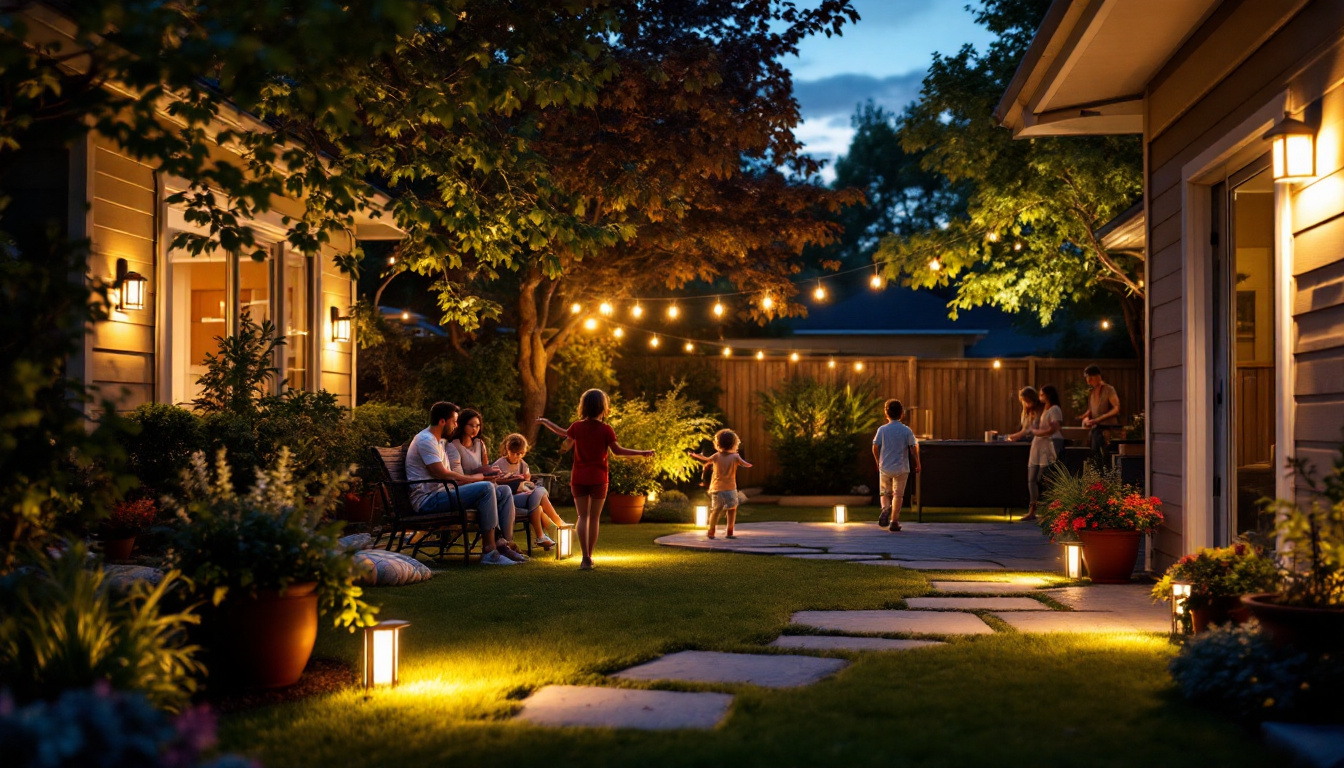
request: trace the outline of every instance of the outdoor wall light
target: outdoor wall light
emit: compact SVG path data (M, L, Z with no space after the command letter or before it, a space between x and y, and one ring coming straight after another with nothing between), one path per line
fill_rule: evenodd
M1305 123L1285 113L1284 117L1262 136L1263 140L1271 140L1272 174L1275 182L1288 182L1311 178L1316 175L1314 142L1316 131Z
M840 525L846 524L848 522L847 515L847 505L835 505L833 509L834 523Z
M1066 541L1062 542L1064 549L1065 573L1066 577L1070 579L1078 579L1082 578L1083 564L1082 552L1083 546L1082 541Z
M709 510L707 505L697 505L695 508L695 526L698 528L708 528L708 514Z
M364 646L363 650L364 672L364 687L366 692L381 686L397 686L399 679L400 632L411 625L407 620L385 620L364 629Z
M333 341L340 343L347 343L351 341L352 333L352 325L350 317L340 315L338 308L333 305L330 309L330 318L332 337Z
M574 532L574 525L570 524L562 524L557 527L557 533L555 550L556 554L556 560L562 560L567 559L573 556Z
M118 258L116 262L116 275L115 286L119 291L117 306L119 311L144 309L147 291L147 279L138 273L129 270L127 259Z
M1193 585L1190 581L1173 580L1171 584L1172 595L1171 600L1171 631L1172 635L1189 633L1190 625L1188 615L1188 600L1191 595Z

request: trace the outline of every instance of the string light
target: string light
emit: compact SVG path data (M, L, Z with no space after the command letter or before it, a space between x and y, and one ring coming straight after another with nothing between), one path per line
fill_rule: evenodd
M679 317L680 311L676 304L673 304L668 307L667 313L668 317L673 320L677 319Z
M997 232L990 232L987 236L987 240L992 243L998 243L1000 238Z
M828 362L828 368L833 369L836 367L836 362L834 358L831 358Z
M599 313L604 316L609 317L613 314L614 310L611 304L603 300L599 307Z
M940 260L936 257L934 257L928 262L928 267L931 271L936 272L940 271L942 267Z
M579 303L575 302L570 305L570 310L571 314L578 314L582 311L582 307Z
M722 348L722 355L725 357L731 357L733 353L731 348L727 347Z
M799 354L796 352L792 352L789 357L790 362L798 362L800 358Z
M395 256L389 256L387 262L389 266L395 265L397 260Z
M684 350L685 352L690 353L694 352L695 346L693 343L689 341L685 343Z
M762 350L758 350L755 355L755 358L759 361L765 360L765 352Z
M1111 327L1111 323L1109 319L1103 319L1100 324L1101 330L1109 330Z
M880 273L875 273L870 279L870 286L875 289L881 289L883 286L883 280Z
M635 319L641 318L644 312L642 306L637 302L632 308L632 314Z
M995 359L992 363L992 369L998 370L1002 368L1002 363L1000 359Z
M772 297L767 294L762 298L761 303L761 307L766 310L772 309L774 305L774 301Z
M584 328L589 331L593 331L597 328L598 324L596 318L588 317L584 322Z
M1021 251L1023 247L1022 241L1015 241L1012 249L1016 252Z
M617 339L622 339L624 336L624 329L620 327L616 327L613 331L613 336Z
M410 322L410 315L409 311L402 311L401 316L401 322Z
M660 340L657 335L653 335L651 338L649 343L652 348L658 348L660 344Z
M826 301L827 293L820 280L818 280L817 287L814 289L813 294L814 299L818 301Z
M716 302L712 310L716 318L721 318L725 312L724 305L720 302Z
M854 362L854 370L857 372L862 372L864 369L864 364L862 361Z

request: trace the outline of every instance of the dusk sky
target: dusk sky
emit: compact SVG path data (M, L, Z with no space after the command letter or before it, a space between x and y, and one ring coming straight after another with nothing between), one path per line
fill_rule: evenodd
M965 8L968 0L852 0L862 18L857 24L845 26L843 36L810 38L802 44L799 57L790 62L804 121L797 132L811 155L832 161L846 152L853 131L849 123L857 105L868 99L898 112L918 95L920 85L934 51L951 54L968 42L981 49L990 39L990 33L975 24ZM833 178L833 168L828 165L824 174L828 180Z

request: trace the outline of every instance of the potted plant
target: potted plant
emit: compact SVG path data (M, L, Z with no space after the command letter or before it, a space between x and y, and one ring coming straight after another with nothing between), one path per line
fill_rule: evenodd
M1141 412L1134 416L1130 424L1124 427L1122 431L1122 439L1115 441L1120 455L1140 456L1145 455L1146 442L1145 435L1145 415Z
M1276 645L1295 647L1305 652L1344 653L1344 452L1340 453L1324 482L1318 482L1313 471L1298 458L1291 462L1296 474L1304 479L1309 491L1310 502L1305 505L1292 500L1277 500L1271 505L1278 515L1277 528L1282 579L1278 591L1243 596L1242 601Z
M638 523L642 517L648 496L657 493L660 489L653 460L642 458L613 458L609 462L609 492L607 500L607 507L612 523L629 524Z
M325 514L334 504L345 475L328 475L313 481L297 480L291 475L289 450L283 448L273 468L257 470L255 482L245 494L237 493L223 449L218 455L212 472L201 453L193 454L190 471L184 473L182 498L175 500L177 518L167 562L189 579L200 597L213 607L203 618L203 643L222 669L216 679L232 680L248 688L277 688L297 682L310 656L316 636L319 610L333 617L336 625L352 629L372 623L374 610L361 599L361 589L354 584L352 555L337 543L344 523L322 523Z
M136 536L154 524L157 514L157 509L152 499L146 498L121 501L115 505L109 517L102 526L103 549L105 558L114 561L127 560L131 557Z
M1249 615L1249 611L1242 606L1241 595L1265 592L1276 588L1278 581L1277 564L1249 542L1239 541L1230 546L1222 548L1205 548L1182 558L1168 570L1151 591L1154 600L1166 601L1171 598L1173 580L1190 583L1190 594L1186 599L1184 617L1188 617L1192 633L1199 634L1210 626L1230 623L1241 624Z
M658 491L663 480L675 482L687 480L700 469L700 464L686 455L686 451L700 448L703 441L710 439L717 422L704 414L701 404L683 395L684 381L650 403L640 399L614 400L608 420L622 444L656 451L652 458L611 458L609 462L609 494L606 506L614 523L635 523L640 520L648 495Z
M364 481L358 475L350 478L348 486L341 495L342 509L341 519L349 523L366 524L372 521L374 510L374 491L365 489Z
M1098 583L1128 583L1132 574L1142 534L1157 528L1163 521L1159 498L1144 496L1135 488L1122 482L1117 469L1099 469L1089 462L1080 475L1073 475L1061 466L1051 473L1051 485L1044 495L1047 503L1040 525L1055 540L1062 535L1075 534L1083 544L1083 557L1092 581Z

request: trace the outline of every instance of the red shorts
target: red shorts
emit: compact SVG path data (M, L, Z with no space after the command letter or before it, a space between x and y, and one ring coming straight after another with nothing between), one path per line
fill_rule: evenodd
M582 497L591 497L601 499L605 499L608 493L608 483L596 484L577 484L571 483L571 490L572 494L575 498Z

